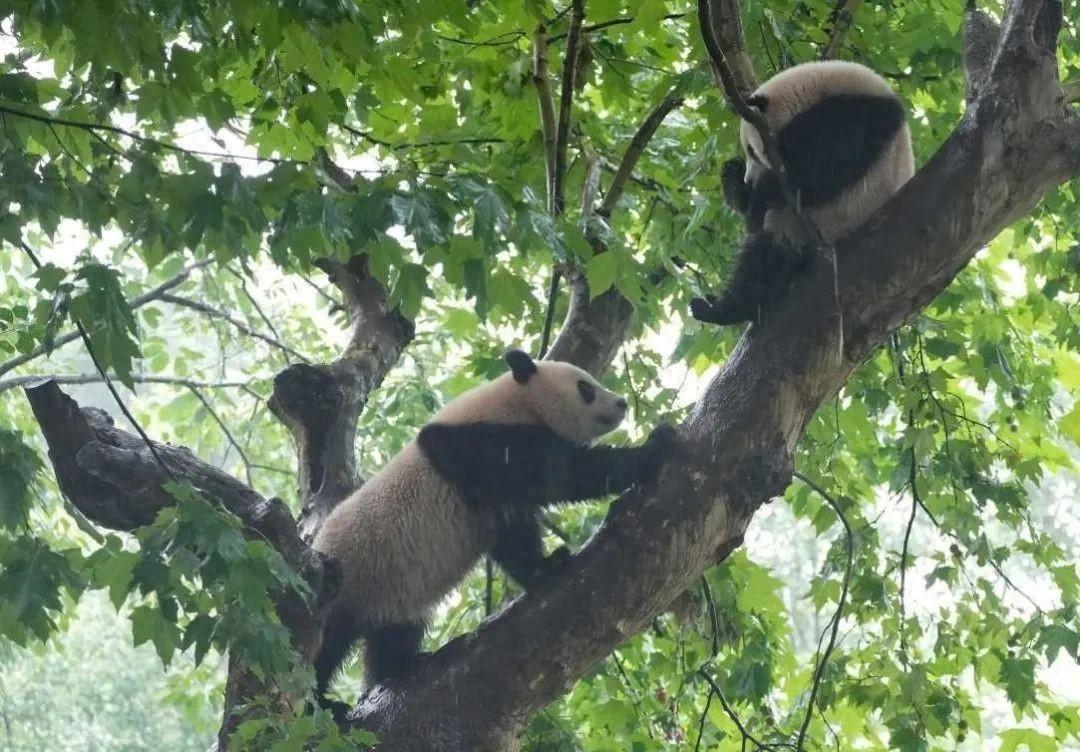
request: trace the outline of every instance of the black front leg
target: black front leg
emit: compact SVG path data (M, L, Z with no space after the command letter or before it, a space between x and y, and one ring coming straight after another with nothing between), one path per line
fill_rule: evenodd
M549 558L544 555L540 525L534 510L515 508L506 510L499 523L496 534L496 543L491 553L493 559L523 588L528 589L555 572L570 558L570 551L564 547L560 547Z
M591 499L622 491L633 484L648 482L656 473L671 442L669 434L663 431L654 432L654 438L641 447L580 447L563 439L544 426L476 423L456 425L429 424L419 433L418 444L441 475L457 485L470 502L483 505L520 504L535 506Z

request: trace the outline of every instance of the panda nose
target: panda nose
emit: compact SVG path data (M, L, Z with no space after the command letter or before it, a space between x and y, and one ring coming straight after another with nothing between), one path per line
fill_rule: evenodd
M622 398L620 398L615 401L615 406L619 409L624 412L628 409L628 404L626 400Z

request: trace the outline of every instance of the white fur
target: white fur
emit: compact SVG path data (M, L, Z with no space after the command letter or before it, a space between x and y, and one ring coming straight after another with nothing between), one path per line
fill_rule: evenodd
M754 94L765 96L768 102L764 116L774 134L796 115L828 97L843 94L862 94L897 97L888 82L868 67L856 63L841 61L801 63L778 74L760 86ZM865 176L834 200L808 210L808 214L817 226L826 242L834 241L860 226L914 175L914 161L908 124L904 122L891 143ZM743 120L740 131L740 137L747 160L746 181L753 181L766 166L748 157L751 147L761 159L766 159L760 136L752 125ZM793 219L787 212L769 211L765 219L765 229L781 233L794 232Z
M345 578L338 601L368 630L387 624L421 621L456 586L481 555L493 547L497 511L467 505L453 486L440 476L413 440L364 485L336 507L318 533L313 548L338 560ZM619 397L602 387L587 372L565 363L541 361L525 385L515 382L510 372L459 396L435 415L432 422L455 425L476 422L545 425L570 442L586 444L613 429L625 412L615 404ZM587 406L578 394L577 381L586 380L596 388L596 400Z

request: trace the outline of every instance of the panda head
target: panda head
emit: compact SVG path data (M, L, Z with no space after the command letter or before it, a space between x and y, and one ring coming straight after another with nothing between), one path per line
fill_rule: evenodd
M569 442L584 445L615 429L622 421L627 411L627 400L605 388L585 371L568 363L542 360L534 361L525 351L511 350L505 355L519 400L523 400L525 409L541 423Z

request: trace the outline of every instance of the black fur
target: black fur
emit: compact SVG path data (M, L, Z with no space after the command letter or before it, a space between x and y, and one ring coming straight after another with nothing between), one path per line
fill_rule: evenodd
M562 438L544 425L478 423L455 425L430 423L419 433L418 444L438 473L458 487L468 504L501 509L493 557L521 586L528 587L553 572L570 556L565 549L545 558L536 513L545 506L561 502L582 501L622 491L632 485L651 483L674 446L675 432L669 425L655 429L646 443L639 447L579 446Z
M897 98L870 95L834 95L795 116L776 135L776 142L801 209L814 208L838 197L862 177L881 156L904 122L904 108ZM735 158L724 164L722 176L723 193L730 207L744 217L747 233L726 290L720 297L695 298L691 302L691 315L699 321L724 325L759 320L782 299L795 281L811 269L818 249L809 242L783 238L763 230L766 212L786 206L776 173L768 169L752 186L743 182L746 161Z
M865 95L833 95L795 116L777 133L777 145L792 187L798 194L801 207L815 207L836 198L862 177L879 158L904 122L904 108L896 97Z
M521 350L513 349L507 352L504 357L506 363L510 366L513 377L518 384L525 384L533 374L537 373L537 367L531 356Z
M721 325L729 325L747 321L758 322L782 300L792 285L812 268L816 255L814 246L761 231L748 235L736 260L728 287L720 297L708 296L691 300L691 315L699 321Z

